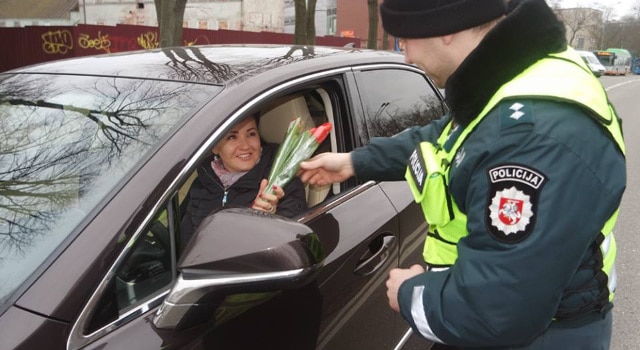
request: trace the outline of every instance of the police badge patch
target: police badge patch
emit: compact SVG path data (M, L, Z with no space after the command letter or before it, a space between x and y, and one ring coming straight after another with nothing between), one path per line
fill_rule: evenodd
M516 243L525 239L532 232L535 222L539 193L547 179L541 172L521 165L509 164L495 167L488 170L487 174L490 186L485 222L490 233L500 241L508 243Z

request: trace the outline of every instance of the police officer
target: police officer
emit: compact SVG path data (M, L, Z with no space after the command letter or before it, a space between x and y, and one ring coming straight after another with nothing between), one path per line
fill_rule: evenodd
M342 181L354 175L360 179L393 180L406 179L430 226L424 250L427 272L421 265L391 271L387 284L390 307L400 312L418 334L438 343L465 348L554 349L608 349L611 337L611 311L616 282L614 266L616 247L613 231L626 181L625 150L619 121L604 90L574 50L567 46L564 27L543 0L511 1L508 5L502 0L385 0L380 7L384 29L401 40L407 62L418 65L445 93L450 113L429 125L411 128L392 138L372 139L369 145L347 154L322 154L301 165L303 181L318 184Z

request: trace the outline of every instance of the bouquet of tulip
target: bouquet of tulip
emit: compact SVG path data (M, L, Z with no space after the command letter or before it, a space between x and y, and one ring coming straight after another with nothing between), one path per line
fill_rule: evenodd
M268 193L273 193L273 185L283 188L298 172L300 163L309 158L323 141L332 129L332 123L325 123L319 126L308 129L303 123L301 118L296 118L290 122L284 140L278 150L268 178L268 184L265 190Z

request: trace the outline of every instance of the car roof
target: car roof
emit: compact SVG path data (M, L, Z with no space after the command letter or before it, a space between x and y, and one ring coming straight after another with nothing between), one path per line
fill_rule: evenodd
M164 48L150 50L125 52L65 59L18 68L4 73L53 74L107 76L194 82L204 84L225 85L237 80L244 80L251 76L281 67L303 63L307 67L325 67L329 63L336 67L360 64L387 62L401 63L404 59L401 54L388 51L316 46L276 45L207 45Z

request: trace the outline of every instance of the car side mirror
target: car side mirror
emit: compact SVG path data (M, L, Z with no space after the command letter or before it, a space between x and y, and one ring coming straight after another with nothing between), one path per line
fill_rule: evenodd
M303 286L314 279L325 258L323 248L317 236L309 227L289 219L248 208L230 208L212 214L203 220L186 247L178 264L180 273L175 284L156 314L153 321L155 328L162 330L184 330L210 321L225 298L233 294L254 293L269 298L272 292ZM251 302L255 305L255 297Z

